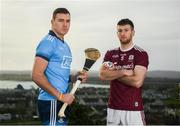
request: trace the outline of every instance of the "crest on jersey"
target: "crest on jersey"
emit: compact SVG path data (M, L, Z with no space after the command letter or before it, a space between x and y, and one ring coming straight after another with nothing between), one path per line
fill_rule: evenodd
M61 66L61 67L66 69L70 69L70 66L72 61L72 57L68 56L63 56L63 60Z
M129 55L128 60L130 62L132 62L134 59L134 55Z
M139 104L136 100L134 104L136 108L137 106L138 108Z

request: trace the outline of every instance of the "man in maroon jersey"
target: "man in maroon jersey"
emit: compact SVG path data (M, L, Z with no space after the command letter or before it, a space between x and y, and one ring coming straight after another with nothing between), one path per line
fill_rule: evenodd
M134 44L132 39L135 33L134 29L134 25L132 21L128 19L123 19L118 22L117 27L117 34L120 41L120 47L107 51L104 58L104 62L100 69L100 73L99 75L102 80L110 80L110 92L108 104L107 115L107 125L145 125L145 118L143 110L143 106L141 92L141 88L146 75L147 70L149 62L148 61L148 54L142 49L136 45Z

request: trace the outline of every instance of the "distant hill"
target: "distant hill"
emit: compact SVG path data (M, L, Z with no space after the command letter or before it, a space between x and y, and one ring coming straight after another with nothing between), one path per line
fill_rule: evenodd
M180 79L180 71L149 71L147 75L147 77L152 78L162 78L175 79Z
M27 81L31 81L31 71L0 71L0 80L12 80Z
M16 80L27 81L31 81L31 71L0 71L0 80ZM147 76L147 78L158 78L165 79L163 78L169 79L173 79L180 80L180 71L148 71ZM89 71L89 79L97 80L98 78L98 72L96 71ZM75 73L75 71L72 72Z
M149 78L161 78L176 79L180 79L180 71L148 71L147 76ZM90 71L89 74L89 76L96 77L98 76L98 72L96 71Z

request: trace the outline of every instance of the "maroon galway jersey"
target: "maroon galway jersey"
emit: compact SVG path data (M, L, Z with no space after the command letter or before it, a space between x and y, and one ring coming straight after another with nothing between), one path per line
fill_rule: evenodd
M117 80L114 80L110 81L110 94L108 103L108 107L114 109L120 110L139 111L143 110L142 98L141 93L141 88L138 88L126 85L121 82ZM121 51L121 49L119 48L107 51L107 52L104 58L104 62L107 61L114 62L112 63L116 64L116 69L121 69L134 70L134 69L136 65L140 65L145 67L148 68L148 63L149 65L148 59L148 55L144 50L139 47L135 45L130 49L125 51Z

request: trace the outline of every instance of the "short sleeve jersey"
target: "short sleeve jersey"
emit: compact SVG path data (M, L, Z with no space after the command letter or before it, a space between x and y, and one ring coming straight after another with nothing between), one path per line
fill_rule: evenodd
M40 42L36 50L36 57L40 57L48 61L48 63L47 67L45 71L45 75L48 80L52 86L62 93L63 93L67 92L68 86L69 77L70 73L70 67L72 60L72 55L69 47L67 43L64 41L58 38L53 31L49 31L49 32ZM51 100L56 98L52 96L42 89L40 89L40 91L38 99L43 100Z
M110 82L110 95L108 103L108 107L113 109L122 110L139 111L143 110L143 106L141 92L141 88L137 88L124 84L116 79L111 81ZM104 58L104 62L106 61L110 61L116 64L116 69L120 70L121 69L133 70L134 69L136 65L144 66L144 67L148 68L149 61L148 60L148 55L144 50L139 47L135 45L132 48L126 51L123 51L119 48L107 51Z

